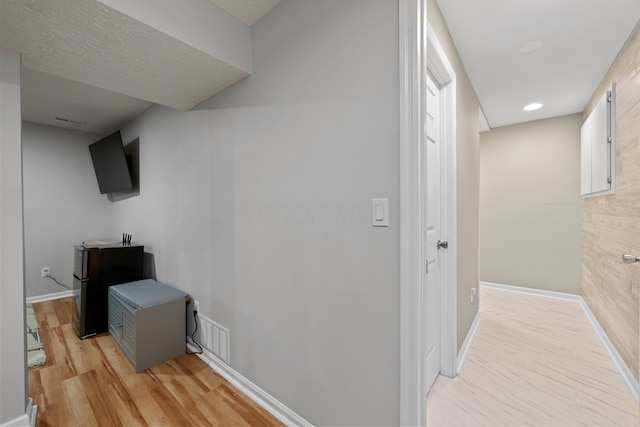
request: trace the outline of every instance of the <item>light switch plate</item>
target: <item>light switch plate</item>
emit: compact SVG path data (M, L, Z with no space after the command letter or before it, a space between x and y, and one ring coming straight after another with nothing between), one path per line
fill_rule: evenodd
M389 227L388 202L388 198L376 198L372 200L372 225L375 227Z

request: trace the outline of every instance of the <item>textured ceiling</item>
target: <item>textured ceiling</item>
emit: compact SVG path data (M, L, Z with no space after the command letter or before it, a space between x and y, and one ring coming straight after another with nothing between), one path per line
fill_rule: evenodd
M94 0L0 0L0 46L19 52L22 56L22 107L24 120L98 133L108 133L121 127L154 102L179 109L189 109L223 89L246 77L248 73L159 30ZM242 1L226 13L238 13L237 19L258 19L279 1L271 0ZM188 7L185 1L176 1L176 7ZM164 5L171 4L172 0L165 0ZM56 116L70 121L55 120Z
M478 96L489 125L494 127L580 112L605 74L623 44L640 18L640 0L437 0L468 75ZM531 41L539 41L543 44L537 49L521 54L521 49ZM524 112L522 107L533 102L543 103L542 109L531 112ZM528 45L533 48L540 43Z
M21 75L21 89L22 97L29 104L22 114L23 120L36 123L99 134L107 134L116 129L120 128L149 107L153 103L142 100L49 74L23 67Z

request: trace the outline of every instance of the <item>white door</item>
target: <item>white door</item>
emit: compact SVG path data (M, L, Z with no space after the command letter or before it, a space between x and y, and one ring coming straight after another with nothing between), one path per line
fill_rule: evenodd
M426 308L425 315L426 347L424 352L425 356L425 397L440 372L441 360L440 348L441 334L441 273L439 257L441 233L441 166L440 97L440 91L429 76L427 76L427 87L426 138L423 149L424 181L425 242L426 264L426 286L424 307Z

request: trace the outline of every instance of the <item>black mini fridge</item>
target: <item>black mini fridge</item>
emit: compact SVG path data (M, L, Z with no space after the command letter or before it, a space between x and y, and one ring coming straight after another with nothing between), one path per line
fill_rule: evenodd
M74 251L73 306L73 329L80 338L85 338L108 331L108 290L109 286L120 284L143 279L144 245L116 243L86 246L75 246Z

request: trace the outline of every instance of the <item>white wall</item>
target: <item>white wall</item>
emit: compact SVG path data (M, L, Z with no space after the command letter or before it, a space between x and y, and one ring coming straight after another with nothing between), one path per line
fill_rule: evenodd
M580 176L580 114L555 118L496 128L481 135L480 224L480 264L481 280L491 282L576 294L580 294L581 215Z
M106 196L100 194L89 151L88 145L98 140L101 136L29 123L24 123L22 134L23 146L25 251L26 297L48 294L67 290L52 280L41 278L41 268L50 265L53 277L68 285L72 285L73 263L73 247L85 240L117 238L121 234L113 234L112 207Z
M20 55L0 48L0 247L0 425L25 416L28 390L27 385L26 360L25 287L24 282L23 249L22 169L21 148L20 68Z
M200 313L230 329L232 367L315 425L397 425L399 421L399 151L398 3L386 0L285 0L252 28L253 75L188 113L155 106L122 130L126 140L140 138L141 196L114 204L114 230L129 230L155 254L157 279L184 290L200 301ZM390 228L371 228L370 199L376 197L390 198Z

